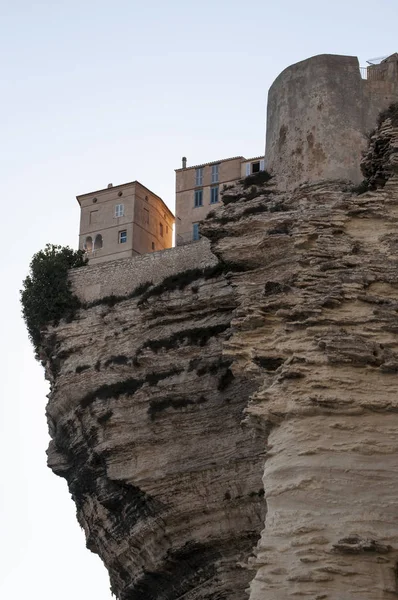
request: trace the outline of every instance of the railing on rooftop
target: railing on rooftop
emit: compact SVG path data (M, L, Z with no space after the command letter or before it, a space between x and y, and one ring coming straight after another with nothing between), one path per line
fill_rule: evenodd
M382 64L383 65L370 65L366 67L360 67L360 71L362 79L373 81L382 81L386 79L387 69L386 65Z

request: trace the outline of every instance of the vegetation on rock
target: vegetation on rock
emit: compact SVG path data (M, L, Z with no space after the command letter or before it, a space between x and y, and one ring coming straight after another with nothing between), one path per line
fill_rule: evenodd
M242 180L243 187L245 189L254 185L262 185L266 183L271 180L272 176L267 170L263 170L256 173L251 174Z
M42 328L51 323L57 322L62 318L71 318L74 312L80 305L79 299L72 293L68 279L68 269L80 267L86 264L85 255L83 251L57 245L47 244L44 249L34 255L30 264L29 273L23 282L21 293L22 312L28 331L29 337L34 347L37 359L39 355Z
M361 163L361 169L364 179L359 185L350 190L358 195L384 187L386 183L397 170L395 156L397 151L396 148L396 140L397 136L396 129L398 126L398 103L393 103L385 110L380 113L377 122L378 126L376 130L371 131L367 136L369 144L367 150L363 153L363 157Z
M398 103L392 103L387 109L381 112L378 118L378 126L380 127L385 120L390 119L391 119L391 123L393 127L398 126Z

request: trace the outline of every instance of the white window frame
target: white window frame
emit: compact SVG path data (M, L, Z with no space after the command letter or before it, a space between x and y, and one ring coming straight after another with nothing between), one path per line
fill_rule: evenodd
M115 218L123 217L124 215L124 204L119 204L115 205Z

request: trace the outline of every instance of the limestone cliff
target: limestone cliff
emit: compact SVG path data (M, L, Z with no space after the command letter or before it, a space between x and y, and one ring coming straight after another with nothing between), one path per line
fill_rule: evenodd
M66 478L77 508L77 516L86 533L88 548L101 556L110 573L112 591L123 600L155 598L241 598L250 580L250 574L243 566L257 541L266 516L262 478L265 450L262 437L241 424L243 412L255 387L251 378L231 374L231 361L222 355L223 343L231 333L231 319L237 305L229 277L216 268L210 267L203 273L189 272L185 282L179 277L177 289L157 295L153 288L135 298L109 306L102 304L83 310L73 322L62 324L48 336L49 376L54 379L48 406L48 417L53 440L49 449L49 464L55 473Z
M398 530L396 519L398 488L398 400L397 396L398 180L396 165L398 130L390 114L386 115L372 141L388 147L388 168L382 168L383 181L374 181L375 190L357 196L344 181L327 181L314 185L303 185L289 194L277 188L274 181L252 187L243 184L225 192L222 206L201 227L220 263L206 268L187 271L156 286L143 286L123 301L91 304L80 310L74 321L50 328L45 335L46 373L52 383L47 412L52 440L48 451L50 468L67 479L90 550L99 553L109 571L112 589L120 600L182 599L284 600L288 598L386 600L398 595Z

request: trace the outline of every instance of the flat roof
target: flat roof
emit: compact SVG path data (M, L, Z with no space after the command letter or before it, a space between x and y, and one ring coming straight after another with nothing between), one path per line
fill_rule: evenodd
M138 180L134 180L134 181L122 184L116 185L112 185L112 187L108 187L83 194L76 196L76 198L80 206L80 199L88 196L92 196L96 194L99 194L103 192L107 192L114 189L118 189L137 184L146 190L151 194L159 199L170 214L174 218L175 218L173 213L167 206L162 198L153 192L148 188L142 184Z

